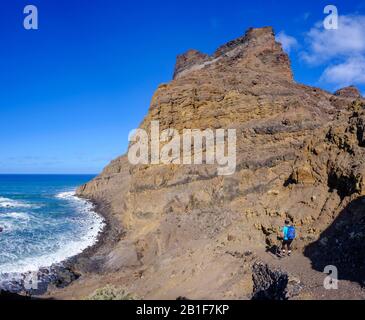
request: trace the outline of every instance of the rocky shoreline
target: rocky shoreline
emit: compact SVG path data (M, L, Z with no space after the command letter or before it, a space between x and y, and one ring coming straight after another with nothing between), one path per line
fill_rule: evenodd
M104 253L111 250L114 246L120 240L123 235L122 229L117 228L119 224L108 208L106 204L90 199L84 198L93 204L96 213L103 217L105 225L103 229L99 234L98 238L94 245L87 248L80 254L69 259L65 262L68 268L81 275L85 273L90 273L94 272L99 273L103 268L101 259L102 255L99 253ZM81 196L77 195L78 197L82 198Z
M19 299L33 297L41 298L54 289L61 289L66 287L76 280L83 276L84 274L94 272L98 273L102 268L102 262L97 257L98 252L111 249L116 242L120 239L120 232L113 227L118 225L113 223L114 219L104 205L88 199L84 199L90 201L93 205L94 211L103 218L105 224L103 229L99 234L97 239L93 245L87 248L77 255L69 258L59 263L51 265L50 267L41 268L37 273L29 272L18 274L4 274L5 277L8 276L9 280L5 280L3 284L4 286L0 291L0 299ZM37 290L32 285L32 281L38 281Z

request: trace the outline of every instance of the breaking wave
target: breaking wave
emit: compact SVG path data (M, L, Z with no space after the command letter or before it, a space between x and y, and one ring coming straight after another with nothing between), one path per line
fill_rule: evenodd
M93 204L86 200L77 197L74 191L69 190L54 194L53 199L46 199L45 204L41 206L32 204L21 200L14 200L4 197L0 197L0 225L5 230L0 235L0 289L2 285L2 279L9 279L9 273L15 279L23 273L37 271L42 268L46 268L64 261L82 252L89 247L95 244L105 224L103 218L95 212Z

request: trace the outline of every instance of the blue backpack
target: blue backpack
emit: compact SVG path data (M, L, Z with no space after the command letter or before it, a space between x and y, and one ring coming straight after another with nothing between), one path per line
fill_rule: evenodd
M294 226L289 226L287 232L287 236L288 240L294 240L296 236L296 231Z

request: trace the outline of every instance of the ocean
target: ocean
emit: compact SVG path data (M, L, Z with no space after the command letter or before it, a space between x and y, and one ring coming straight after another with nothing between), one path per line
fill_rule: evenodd
M95 177L91 175L0 175L0 227L4 228L0 235L0 289L1 287L1 279L5 276L25 273L31 271L37 271L41 268L46 268L63 261L78 254L95 243L104 225L103 218L96 213L91 203L75 196L75 189Z

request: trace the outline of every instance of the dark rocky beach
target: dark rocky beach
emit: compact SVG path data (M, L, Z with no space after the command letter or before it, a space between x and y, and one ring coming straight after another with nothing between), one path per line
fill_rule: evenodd
M0 300L35 299L41 299L50 290L64 288L76 280L83 274L93 272L98 273L102 268L102 259L98 258L98 252L101 251L105 252L112 247L120 238L122 232L112 227L118 224L113 223L113 217L109 214L107 209L101 204L93 202L94 210L98 214L103 217L105 224L104 228L99 234L95 244L87 248L81 253L62 262L53 265L49 267L42 268L36 272L32 272L9 274L4 274L2 278L7 278L3 282L2 290L0 290ZM36 286L32 285L34 281L38 282Z

